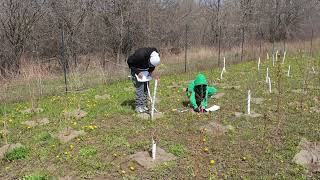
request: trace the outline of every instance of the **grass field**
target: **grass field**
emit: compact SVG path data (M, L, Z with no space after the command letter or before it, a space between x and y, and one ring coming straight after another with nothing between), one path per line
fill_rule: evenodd
M101 86L81 92L38 98L31 98L34 106L44 110L39 113L25 114L20 111L31 107L31 101L15 103L0 103L1 124L6 123L8 133L2 133L0 141L0 147L4 145L4 141L7 137L9 143L21 143L25 147L6 153L0 164L0 179L56 179L66 177L73 179L87 178L100 179L310 179L320 179L320 174L311 173L304 167L292 163L293 156L299 151L297 147L302 137L315 142L320 142L320 114L312 111L313 107L320 108L320 79L319 74L313 74L311 69L313 65L318 73L320 62L319 56L313 61L303 54L292 57L288 57L285 64L277 63L274 68L271 61L262 60L261 71L257 71L257 62L249 62L228 67L223 80L218 80L221 69L215 69L203 72L211 84L226 95L219 99L210 99L209 104L222 106L220 111L209 114L179 113L174 110L183 107L187 99L182 87L187 87L189 81L196 77L196 73L179 74L161 77L161 82L159 87L157 109L165 113L164 117L152 122L138 118L132 108L134 101L134 90L129 80L116 82L110 85ZM158 146L178 157L176 161L169 162L148 171L127 157L137 152L151 149L151 135L154 131L158 141ZM258 118L235 118L234 112L246 112L247 89L250 89L253 97L265 98L261 105L252 104L252 110L263 115ZM221 136L213 137L198 129L202 126L207 124L215 120L223 125L231 125L234 129ZM67 143L62 143L53 136L67 127L71 127L76 130L84 130L86 134ZM89 113L86 117L79 119L65 117L63 113L79 108ZM51 122L47 125L32 127L21 124L25 121L45 117ZM265 81L266 67L270 67L270 75L272 82L272 93L268 93L268 87ZM96 100L94 96L107 94L111 96L105 100ZM286 77L286 71L291 64L291 77ZM304 89L307 94L291 92L300 89ZM177 88L167 88L174 83L182 86ZM240 88L225 88L228 86L240 86ZM11 96L9 91L6 96ZM214 159L214 163L209 162Z

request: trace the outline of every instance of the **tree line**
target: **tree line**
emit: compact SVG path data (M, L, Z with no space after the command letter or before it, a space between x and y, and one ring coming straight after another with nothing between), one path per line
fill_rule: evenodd
M166 51L183 48L187 38L190 47L219 47L227 49L236 46L242 46L246 42L270 42L287 41L299 39L305 40L317 35L320 24L320 0L314 0L0 0L0 73L2 77L18 73L21 66L21 60L23 56L30 56L29 61L31 63L45 59L55 58L62 64L61 57L62 51L68 67L79 65L79 56L93 54L101 58L103 64L105 57L111 58L115 62L123 61L135 48L145 46L154 46ZM62 33L64 38L62 43Z

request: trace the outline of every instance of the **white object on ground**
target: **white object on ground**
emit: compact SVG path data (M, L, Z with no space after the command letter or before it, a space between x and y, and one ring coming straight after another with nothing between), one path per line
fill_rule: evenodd
M211 112L218 111L220 108L220 106L215 105L213 106L204 110L208 111L206 112Z
M267 60L269 60L269 53L267 53Z
M135 75L138 81L141 82L147 82L153 79L151 78L153 77L151 77L149 72L147 71L143 71L141 72L140 72L142 76L142 78L138 78L140 77L136 74Z
M247 112L249 116L251 113L251 92L252 91L248 90L248 94L247 105Z
M224 64L223 71L226 72L226 58L224 56Z
M316 72L313 66L312 69L312 70L315 75L316 73Z
M273 52L272 57L272 63L274 67L275 64L275 56Z
M283 60L282 62L284 65L286 56L286 51L285 50Z
M156 160L156 141L155 143L154 139L152 139L152 159L155 160Z
M151 120L153 120L155 108L156 96L158 82L156 78L155 83L154 91L152 104L151 115Z
M269 92L271 93L272 92L272 88L271 79L269 76L268 80L269 86Z
M291 65L289 65L288 72L287 73L287 77L290 77Z
M260 71L260 67L261 59L259 56L258 63L258 71Z
M269 68L267 66L266 79L266 83L268 83L269 73Z

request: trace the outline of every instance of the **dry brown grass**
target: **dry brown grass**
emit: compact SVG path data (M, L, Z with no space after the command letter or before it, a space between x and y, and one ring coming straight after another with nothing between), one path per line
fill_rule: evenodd
M59 66L58 59L54 58L47 60L43 60L34 62L29 58L23 56L20 74L9 79L0 79L1 86L0 93L0 101L12 96L14 100L24 99L31 96L36 97L50 94L63 93L64 89L63 72ZM111 59L94 55L88 55L79 57L79 64L77 67L71 66L68 76L68 85L70 91L76 91L120 80L127 79L130 74L127 65L125 61L126 57L122 57L123 61L116 63ZM188 72L193 71L200 71L218 66L218 49L209 47L201 47L199 48L192 48L188 49L187 58L187 67ZM164 65L158 68L158 75L164 75L184 72L185 53L184 49L180 49L180 53L176 55L170 53L165 49L161 50L162 61ZM259 42L247 42L244 48L244 60L256 60L260 55L262 60L266 59L267 51L271 59L272 55L272 43L263 43L261 47L261 53ZM221 63L223 60L225 56L227 65L234 64L240 62L241 48L236 47L228 49L221 49ZM309 52L310 48L310 41L297 41L293 42L286 42L287 55L291 55L300 51ZM313 41L313 52L320 46L320 39ZM275 43L275 49L283 50L284 44L282 43ZM104 58L105 66L101 66ZM4 96L7 92L11 96Z

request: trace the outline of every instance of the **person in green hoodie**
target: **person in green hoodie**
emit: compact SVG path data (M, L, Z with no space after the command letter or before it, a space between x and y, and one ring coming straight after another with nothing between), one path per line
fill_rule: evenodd
M205 110L207 107L207 102L208 98L217 93L217 89L213 87L209 87L208 84L208 83L204 75L202 74L198 74L195 80L190 83L187 89L187 94L189 98L191 106L195 112L205 112Z

